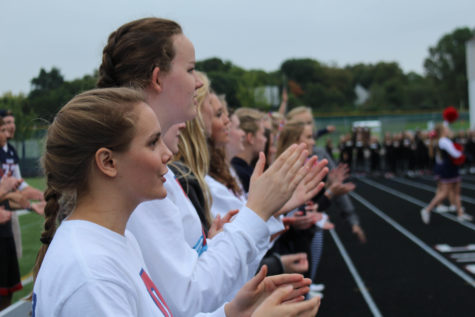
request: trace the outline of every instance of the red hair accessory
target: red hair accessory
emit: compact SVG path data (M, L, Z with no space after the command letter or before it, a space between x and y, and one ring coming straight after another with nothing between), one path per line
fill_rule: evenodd
M451 123L457 120L459 116L459 114L456 108L452 106L448 106L450 107L445 108L443 112L443 119L448 122Z

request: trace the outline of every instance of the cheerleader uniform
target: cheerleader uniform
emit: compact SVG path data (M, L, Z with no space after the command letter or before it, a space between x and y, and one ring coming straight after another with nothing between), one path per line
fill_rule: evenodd
M450 139L446 137L441 137L438 142L439 153L436 165L437 169L437 173L439 177L440 182L445 183L454 183L458 182L462 179L459 174L459 167L452 162L452 158L458 158L463 154L455 148L453 143Z

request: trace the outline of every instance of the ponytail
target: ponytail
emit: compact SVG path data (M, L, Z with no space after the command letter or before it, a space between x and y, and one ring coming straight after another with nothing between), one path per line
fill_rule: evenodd
M59 210L59 199L61 196L61 194L50 187L48 187L44 194L45 202L46 200L45 213L45 217L44 230L41 235L40 241L43 243L39 250L33 270L33 274L35 281L37 276L46 253L49 246L54 236L57 226L57 218Z

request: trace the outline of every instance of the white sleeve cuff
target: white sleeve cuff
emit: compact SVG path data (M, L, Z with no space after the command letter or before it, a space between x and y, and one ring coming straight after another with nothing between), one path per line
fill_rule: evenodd
M232 222L225 225L229 227L227 228L233 230L238 230L242 231L255 242L256 247L261 250L264 248L267 248L270 236L269 228L266 222L253 211L247 207L243 206Z
M272 235L275 234L284 230L285 228L281 218L277 218L273 216L269 218L269 219L266 223L271 236Z

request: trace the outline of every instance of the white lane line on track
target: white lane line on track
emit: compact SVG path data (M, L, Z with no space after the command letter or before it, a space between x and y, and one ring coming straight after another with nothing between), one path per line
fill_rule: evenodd
M369 185L377 188L381 190L403 199L416 205L423 208L429 204L424 202L406 194L381 184L372 181L368 179L359 178L358 180ZM454 215L446 213L436 213L441 216L451 220L457 223L470 229L475 231L475 224L465 221L461 221Z
M462 259L457 259L456 262L459 263L471 263L475 262L475 258L460 258Z
M358 272L347 252L345 248L334 229L331 229L330 233L342 256L350 271L368 306L374 316L378 317L382 316L378 308L374 302Z
M464 280L470 285L475 288L475 279L470 276L449 261L441 255L435 251L429 246L395 221L368 201L361 196L351 191L350 195L364 205L370 210L384 220L409 239L421 248L427 253L444 265L450 270Z
M475 251L475 244L470 244L463 246L455 246L453 247L447 244L437 244L435 247L438 251L442 253L459 252Z
M406 185L422 189L430 192L435 193L436 189L436 187L427 185L397 177L390 180ZM475 199L465 196L461 195L461 200L468 203L475 204Z
M465 269L469 271L473 274L475 274L475 264L471 264L473 265L467 265L466 264Z

